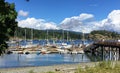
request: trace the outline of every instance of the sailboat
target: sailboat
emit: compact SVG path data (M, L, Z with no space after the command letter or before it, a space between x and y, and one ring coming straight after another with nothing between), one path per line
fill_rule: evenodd
M48 38L49 36L48 37L49 33L47 29L47 37L46 41L47 41L46 45L47 47L51 46L51 45Z
M62 31L63 35L63 41L60 46L59 45L57 51L59 51L61 53L68 53L69 51L67 50L73 46L70 44L65 43L64 40L64 30ZM67 34L67 41L68 39L68 32Z
M59 45L59 48L63 48L68 49L72 47L72 45L70 44L65 43L64 40L64 29L63 31L63 42L62 42L60 47ZM68 40L68 30L67 32L67 42Z
M46 46L49 47L56 47L56 44L54 38L54 31L53 29L53 34L52 43L49 42L48 37L49 37L48 30L47 31L47 42Z
M25 43L26 45L20 47L23 48L30 48L38 46L35 44L33 44L33 29L31 29L31 40L29 41L26 40L26 28L25 31Z

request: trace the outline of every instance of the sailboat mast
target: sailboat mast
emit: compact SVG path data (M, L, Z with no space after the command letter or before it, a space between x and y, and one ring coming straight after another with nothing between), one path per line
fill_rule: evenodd
M85 37L84 34L84 29L82 33L83 36L82 40L82 44L84 44Z
M15 30L14 35L14 40L18 40L16 39L17 35L17 30Z
M64 41L64 29L63 31L63 43Z
M47 42L48 40L48 29L47 31Z
M69 37L68 39L69 33L67 30L67 43L68 41Z
M31 29L31 43L33 40L33 29Z
M55 42L54 37L55 39L54 34L54 29L53 31L53 44L55 44Z
M25 45L27 41L26 38L26 27L25 29Z
M54 29L53 31L53 40L54 38Z
M33 40L33 29L31 29L31 40Z

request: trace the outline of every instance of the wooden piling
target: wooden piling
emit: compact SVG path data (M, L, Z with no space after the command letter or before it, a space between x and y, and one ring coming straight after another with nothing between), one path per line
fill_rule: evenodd
M94 42L92 47L94 48L91 49L91 54L93 55L97 54L95 53L96 51L99 57L101 57L101 60L105 60L105 57L107 53L108 55L108 60L120 60L120 42L116 41L111 40L113 41L108 40L106 41L102 41ZM108 49L107 50L104 48L108 47ZM97 47L93 47L94 46L99 46ZM97 51L96 50L97 48ZM100 54L100 55L99 56L99 54Z

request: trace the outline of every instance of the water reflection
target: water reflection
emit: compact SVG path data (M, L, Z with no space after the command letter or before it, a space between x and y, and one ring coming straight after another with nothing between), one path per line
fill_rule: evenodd
M33 54L27 54L29 55L21 54L12 54L8 55L0 56L0 68L6 68L13 67L17 67L32 66L45 66L49 65L62 64L69 64L73 63L86 62L90 62L90 61L86 55L84 54L43 54L45 55L39 54L41 55Z

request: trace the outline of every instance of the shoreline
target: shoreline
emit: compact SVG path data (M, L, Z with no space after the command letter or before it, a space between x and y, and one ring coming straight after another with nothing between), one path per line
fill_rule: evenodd
M41 73L52 72L56 72L56 71L64 73L74 73L76 69L80 68L78 67L82 68L89 67L93 67L101 62L86 62L88 63L83 63L69 64L62 64L58 65L46 66L42 66L28 67L12 68L3 68L1 69L0 67L0 73L32 73L30 72L37 73ZM111 61L111 63L115 64L119 64L120 66L120 61Z
M88 63L83 63L69 64L62 64L58 65L44 66L39 66L29 67L25 67L11 68L0 68L0 73L30 73L28 72L32 71L36 73L43 73L51 71L55 72L56 71L60 71L73 70L77 69L78 67L82 67L83 68L87 66L92 67L90 66L95 66L97 62L88 62L90 63L86 62Z

